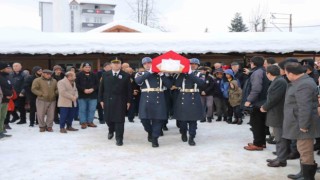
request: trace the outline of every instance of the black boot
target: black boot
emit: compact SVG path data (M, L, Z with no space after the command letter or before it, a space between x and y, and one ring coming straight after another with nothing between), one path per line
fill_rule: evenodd
M186 132L182 132L181 134L181 138L183 142L187 142L188 140L187 133Z
M220 117L219 115L216 121L221 121L222 119L221 115Z
M23 121L22 119L16 124L26 124L26 120L24 119Z
M212 117L207 117L207 120L210 124L212 121Z
M148 138L147 136L148 142L152 142L152 133L148 133Z
M303 176L304 180L315 180L315 176L317 168L317 164L311 165L302 164L302 166Z
M237 124L240 125L243 123L243 120L240 118L239 117Z
M153 136L152 141L152 147L157 148L155 147L159 147L158 140L158 138L154 138Z
M296 174L289 174L287 177L290 179L302 179L303 177L303 175L302 166L300 162L300 172Z
M7 137L11 137L13 135L3 134L5 133L0 133L0 139L3 138Z
M314 151L320 150L320 138L316 138L316 143L314 145Z
M13 123L21 118L18 117L13 117L13 119L9 122L11 123Z
M225 116L223 119L223 121L227 121L227 117Z
M196 144L194 140L194 136L190 136L189 139L188 144L191 146L195 146Z
M203 119L199 121L202 123L206 122L206 118L203 118Z
M161 136L165 135L164 134L162 129L161 128L160 135Z
M4 124L4 129L12 129L9 124Z
M162 129L165 131L168 131L168 128L166 124L164 124Z

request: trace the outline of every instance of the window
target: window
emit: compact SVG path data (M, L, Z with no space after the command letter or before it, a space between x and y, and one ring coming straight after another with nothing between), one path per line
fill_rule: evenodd
M99 9L101 8L97 5L95 5L94 7L95 9Z
M102 17L95 17L94 19L94 23L102 23Z

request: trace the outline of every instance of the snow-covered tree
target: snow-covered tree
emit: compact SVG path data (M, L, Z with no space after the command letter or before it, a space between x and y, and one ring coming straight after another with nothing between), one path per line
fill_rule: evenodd
M231 21L231 27L228 27L230 32L247 32L248 30L248 29L244 23L243 24L243 20L242 17L240 13L236 13L234 18Z

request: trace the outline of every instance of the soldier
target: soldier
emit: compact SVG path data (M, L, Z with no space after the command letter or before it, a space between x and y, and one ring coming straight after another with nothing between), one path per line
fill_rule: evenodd
M188 74L181 73L177 78L175 82L175 86L179 89L179 92L176 99L174 110L174 118L180 121L180 132L182 135L181 137L183 142L188 141L190 147L196 145L194 139L196 134L197 124L197 120L201 120L204 119L204 116L199 89L198 88L203 86L206 83L196 75L195 75L191 65L191 68ZM190 59L191 64L200 64L199 59ZM189 129L189 142L187 135L187 130ZM189 124L189 128L188 127Z
M100 80L99 94L98 98L102 108L104 109L104 118L109 128L108 138L109 140L113 138L115 131L116 137L116 145L121 146L123 145L123 141L124 127L126 112L130 106L130 102L132 98L132 89L130 81L130 76L125 72L121 70L121 61L117 59L111 61L111 68L113 69L102 74L101 82Z
M146 132L148 132L148 141L152 143L152 147L159 147L158 138L160 135L164 121L168 119L167 106L166 102L163 87L171 88L172 84L170 80L161 73L156 74L152 72L151 67L152 63L152 59L150 57L146 57L142 59L142 63L146 71L145 72L137 73L135 80L137 84L141 87L141 94L139 106L139 116Z

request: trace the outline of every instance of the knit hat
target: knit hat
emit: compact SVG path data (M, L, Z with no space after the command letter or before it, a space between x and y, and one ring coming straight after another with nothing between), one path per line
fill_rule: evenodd
M34 66L32 70L32 74L34 74L40 70L43 69L39 66Z
M62 70L62 67L60 65L56 65L53 67L53 71L57 70L58 69Z
M0 62L0 70L2 70L8 67L12 67L7 63L3 62Z

